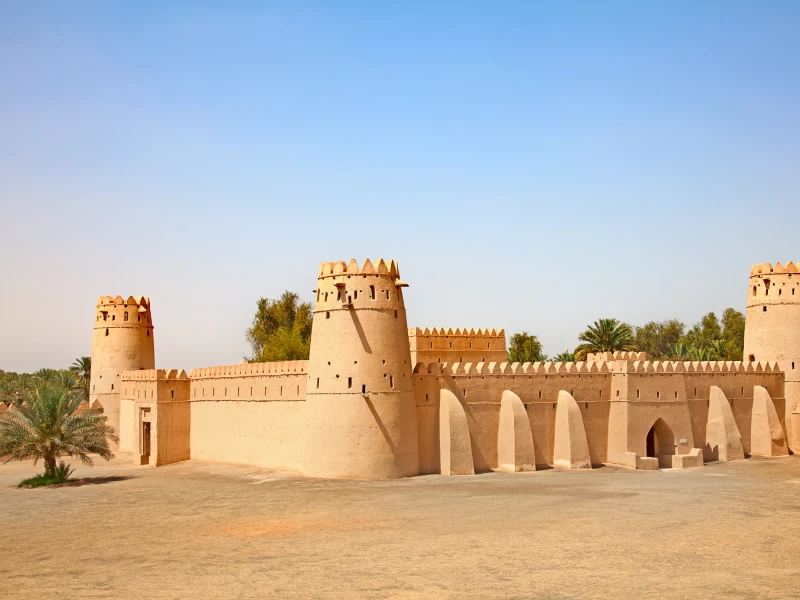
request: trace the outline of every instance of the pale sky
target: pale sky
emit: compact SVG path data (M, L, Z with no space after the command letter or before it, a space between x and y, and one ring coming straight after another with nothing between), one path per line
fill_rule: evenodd
M0 12L0 370L17 371L64 367L90 351L95 302L99 295L149 295L152 300L158 368L186 368L237 363L248 351L244 335L260 296L276 297L288 289L311 301L319 261L394 257L410 287L405 294L410 326L491 327L536 333L550 355L575 345L578 333L596 318L615 317L636 324L675 317L690 325L709 310L745 309L749 269L755 262L800 260L797 229L800 189L800 2L426 2L144 3L3 1Z

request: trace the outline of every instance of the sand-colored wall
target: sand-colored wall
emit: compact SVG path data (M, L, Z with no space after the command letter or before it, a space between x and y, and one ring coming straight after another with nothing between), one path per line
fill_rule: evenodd
M126 433L126 444L130 444L130 450L134 455L134 462L139 465L145 462L151 466L158 466L190 459L190 440L191 418L189 402L190 384L188 377L183 370L161 370L149 369L123 372L121 376L121 404L124 408L125 421L130 421L130 433ZM150 455L143 458L142 437L142 423L145 420L151 423Z
M408 330L412 366L418 363L454 363L503 362L507 361L507 352L504 329L476 329L414 328Z
M537 465L552 465L556 410L559 390L571 392L581 410L592 460L596 465L606 461L610 384L611 375L606 365L546 363L522 364L494 363L486 365L443 364L434 363L427 365L417 364L414 375L420 445L420 470L425 473L438 472L438 444L435 439L438 414L438 390L443 388L452 391L463 403L473 441L473 455L476 471L491 469L498 467L497 450L497 438L501 400L504 389L512 391L520 398L528 414L534 442L535 457Z
M129 395L124 393L127 386L123 383L123 392L120 399L120 415L119 450L123 452L133 452L134 448L134 400Z
M564 390L573 396L581 412L592 464L615 462L609 454L618 454L616 462L628 463L621 456L631 451L646 457L646 435L660 418L672 432L679 455L704 445L710 385L716 385L726 391L747 451L749 439L750 415L754 385L762 385L769 390L777 407L782 404L782 375L775 365L732 363L653 362L641 360L612 360L587 363L481 364L417 364L414 373L414 383L420 453L420 472L439 473L438 402L440 389L449 389L463 405L472 438L475 470L497 468L497 438L501 398L504 390L510 390L519 396L529 416L537 465L552 465L558 391Z
M191 457L197 459L255 465L271 468L298 470L302 468L304 441L304 422L307 369L307 361L290 361L275 363L253 363L230 366L195 369L190 373Z

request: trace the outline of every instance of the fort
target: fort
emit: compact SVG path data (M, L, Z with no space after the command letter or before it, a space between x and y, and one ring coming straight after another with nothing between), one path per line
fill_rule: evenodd
M318 273L309 360L196 368L187 373L180 369L156 369L151 303L148 297L102 296L97 303L92 352L91 406L101 406L119 435L119 450L132 453L136 464L156 466L192 459L244 464L299 471L310 477L386 479L425 474L463 475L495 469L521 473L544 467L587 469L606 463L640 469L701 467L705 461L745 459L749 455L777 457L800 449L800 382L796 369L800 354L800 274L794 263L760 264L751 268L743 361L717 362L649 361L643 352L591 353L583 363L508 363L504 329L408 328L405 306L405 283L394 260L363 261L321 263Z

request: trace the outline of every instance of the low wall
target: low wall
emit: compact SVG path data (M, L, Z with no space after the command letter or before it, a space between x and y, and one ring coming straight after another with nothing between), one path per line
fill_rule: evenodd
M196 369L190 372L191 458L214 461L256 465L271 468L301 470L304 450L304 417L307 376L306 361L291 361L278 363L254 363L231 366Z

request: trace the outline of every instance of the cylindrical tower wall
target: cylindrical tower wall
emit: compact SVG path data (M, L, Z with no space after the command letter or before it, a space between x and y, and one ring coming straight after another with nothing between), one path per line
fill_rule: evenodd
M320 268L313 321L306 398L306 438L303 470L306 475L320 477L378 479L405 477L419 473L416 415L406 314L397 263L379 260L374 264L368 259L361 268L352 259L348 266L343 262L322 264Z
M98 401L118 436L120 432L120 375L123 370L155 369L154 350L154 333L149 299L145 297L130 297L126 300L119 296L114 297L104 296L98 300L95 320L92 347L92 363L90 387L90 404Z
M785 405L782 417L791 449L795 452L800 451L800 432L793 432L791 414L800 401L800 312L800 273L794 263L790 262L784 266L778 262L774 267L768 263L753 266L751 270L745 327L744 360L776 362L785 375Z

